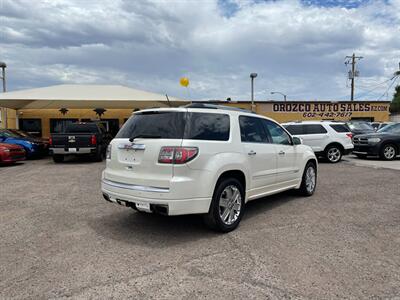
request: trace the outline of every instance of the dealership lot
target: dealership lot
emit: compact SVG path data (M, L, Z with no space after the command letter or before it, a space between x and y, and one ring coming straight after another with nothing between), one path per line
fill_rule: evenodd
M375 297L390 298L400 295L400 207L399 170L354 165L351 158L345 162L333 165L320 163L318 189L312 198L300 198L288 192L250 203L240 226L236 231L223 235L210 232L198 216L168 217L144 214L103 201L100 191L100 174L105 164L70 160L63 164L55 164L49 159L36 160L9 167L0 167L0 237L0 298L81 298L130 297L143 299L150 298L267 298L358 298ZM389 164L399 164L398 160Z

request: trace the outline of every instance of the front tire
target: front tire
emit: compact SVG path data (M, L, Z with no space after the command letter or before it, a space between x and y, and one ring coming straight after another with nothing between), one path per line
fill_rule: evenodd
M243 186L236 178L225 178L218 181L217 185L214 192L209 211L204 217L204 220L207 226L215 230L226 233L235 229L239 224L243 214L245 205L245 195Z
M392 144L387 144L382 147L381 148L380 153L380 157L385 160L393 160L396 158L397 154L396 147Z
M312 196L314 193L316 188L317 180L317 171L315 163L311 162L308 162L305 168L303 173L302 180L299 191L300 195L305 196Z
M342 157L343 154L341 149L337 146L335 145L331 145L333 146L329 146L325 151L325 156L327 160L331 163L336 163L340 161Z

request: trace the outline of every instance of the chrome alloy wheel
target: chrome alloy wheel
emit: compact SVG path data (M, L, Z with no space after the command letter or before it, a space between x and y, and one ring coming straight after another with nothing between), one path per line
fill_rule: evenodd
M394 147L390 145L386 146L385 147L383 153L386 159L390 160L394 158L396 154L396 151Z
M334 147L333 147L329 149L327 155L329 161L334 163L339 161L341 156L341 153L339 149Z
M225 188L221 194L219 201L219 215L223 224L230 225L237 221L239 217L241 209L242 203L242 197L240 192L238 188L234 185L230 185Z
M314 190L316 185L316 173L314 167L311 166L310 165L306 171L305 182L307 192L311 193L309 194L313 193Z

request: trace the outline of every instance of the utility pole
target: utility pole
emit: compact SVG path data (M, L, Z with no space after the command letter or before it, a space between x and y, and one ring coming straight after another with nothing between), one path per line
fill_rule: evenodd
M360 71L356 70L355 64L356 66L356 60L359 60L363 58L362 56L356 56L353 52L353 55L351 56L346 56L345 66L346 65L351 64L351 71L349 71L349 79L351 79L351 101L354 101L354 97L355 81L355 77L357 77L359 76L359 72Z
M6 92L6 75L5 70L7 66L6 63L2 62L0 62L0 67L2 70L2 75L0 77L2 79L3 87L3 92ZM9 127L8 126L8 122L7 117L8 119L7 112L7 108L4 108L5 128ZM1 110L0 113L1 115Z
M257 76L257 73L252 73L250 74L251 82L251 111L253 112L255 111L254 98L254 80Z

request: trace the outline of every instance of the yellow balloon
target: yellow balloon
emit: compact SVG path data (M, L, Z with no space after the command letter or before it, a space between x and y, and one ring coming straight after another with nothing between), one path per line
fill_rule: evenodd
M187 87L189 84L189 79L186 77L182 77L180 80L180 84L185 87Z

